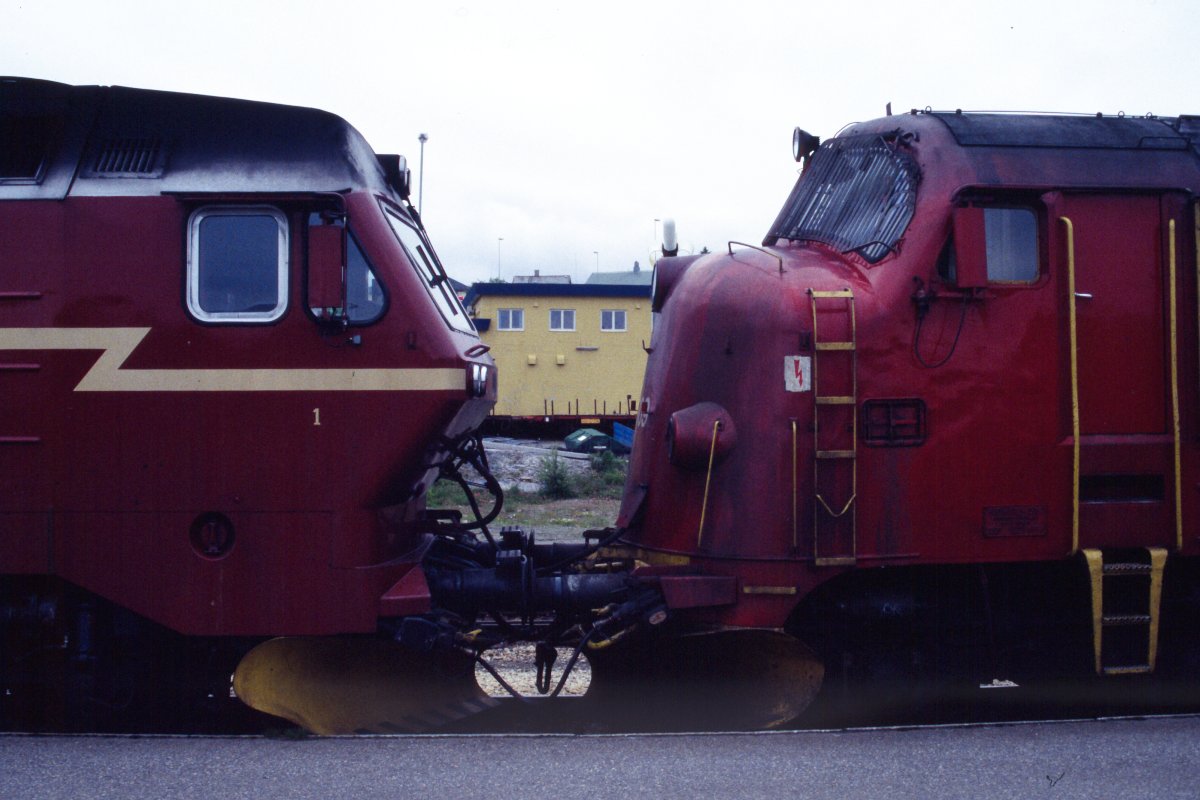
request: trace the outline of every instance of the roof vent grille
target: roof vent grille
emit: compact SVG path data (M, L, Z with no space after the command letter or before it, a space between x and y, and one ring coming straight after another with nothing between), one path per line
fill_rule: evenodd
M88 177L159 177L162 173L164 149L158 137L124 137L104 140L99 147L88 171Z

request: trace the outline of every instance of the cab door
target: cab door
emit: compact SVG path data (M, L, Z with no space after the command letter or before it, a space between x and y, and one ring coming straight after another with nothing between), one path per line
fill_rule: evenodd
M1053 203L1062 241L1058 250L1065 292L1064 341L1075 353L1063 362L1070 365L1074 424L1078 429L1078 469L1077 482L1078 529L1076 547L1126 547L1165 546L1175 541L1177 440L1173 412L1177 389L1172 380L1173 329L1169 305L1173 272L1166 259L1170 209L1178 205L1162 194L1094 194L1061 194Z

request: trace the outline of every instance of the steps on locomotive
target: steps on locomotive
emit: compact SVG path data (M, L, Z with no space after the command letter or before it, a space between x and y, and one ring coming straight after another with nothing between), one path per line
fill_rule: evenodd
M855 301L852 289L816 290L811 288L807 290L811 299L814 354L812 368L815 503L814 508L814 563L818 566L847 566L856 564L857 422L857 355ZM836 329L826 336L839 338L821 338L821 327ZM835 387L822 395L822 385ZM825 319L825 326L818 326L819 319Z
M1163 575L1167 554L1165 548L1145 548L1138 551L1118 551L1087 549L1082 550L1089 570L1095 672L1099 675L1108 676L1153 673L1156 667Z

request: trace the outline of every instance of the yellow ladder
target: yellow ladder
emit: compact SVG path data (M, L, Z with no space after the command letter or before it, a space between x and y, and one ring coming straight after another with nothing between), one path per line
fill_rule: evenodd
M1091 588L1091 603L1095 670L1097 674L1105 676L1150 673L1154 671L1156 663L1163 575L1167 554L1166 548L1145 548L1148 559L1144 561L1122 561L1105 563L1103 550L1095 549L1082 550L1088 566ZM1145 633L1145 663L1105 664L1113 659L1112 646L1106 650L1104 632L1113 628L1133 629ZM1104 579L1120 579L1126 583L1134 578L1149 580L1144 602L1131 603L1130 598L1139 596L1137 591L1116 592L1118 600L1114 602L1111 598L1114 592L1104 592ZM1128 659L1131 653L1141 653L1140 642L1127 643L1122 654Z
M857 358L855 309L853 291L848 288L839 290L807 290L811 299L814 355L812 367L814 465L813 474L815 499L814 508L814 561L817 566L852 565L856 563L856 523L854 506L857 488L856 450L857 446ZM822 341L819 334L818 320L821 315L839 312L847 313L848 340ZM833 370L839 361L849 371L848 380L843 380L841 385L849 387L849 394L823 395L820 390L820 378L826 369ZM849 553L822 556L821 539L835 537L838 527L849 528ZM843 504L826 498L822 492L822 472L830 482L836 482L838 475L849 481L849 495ZM842 426L830 425L826 441L822 442L823 418L843 416L848 406L850 423ZM840 407L843 413L835 414Z

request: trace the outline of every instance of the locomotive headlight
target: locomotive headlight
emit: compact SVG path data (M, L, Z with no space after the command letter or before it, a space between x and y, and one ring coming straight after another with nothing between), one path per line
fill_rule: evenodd
M469 390L472 397L482 397L486 394L488 374L488 366L479 364L471 364L471 377Z
M820 143L820 138L805 131L796 126L793 133L793 138L792 147L794 160L798 162L810 155L816 150Z

